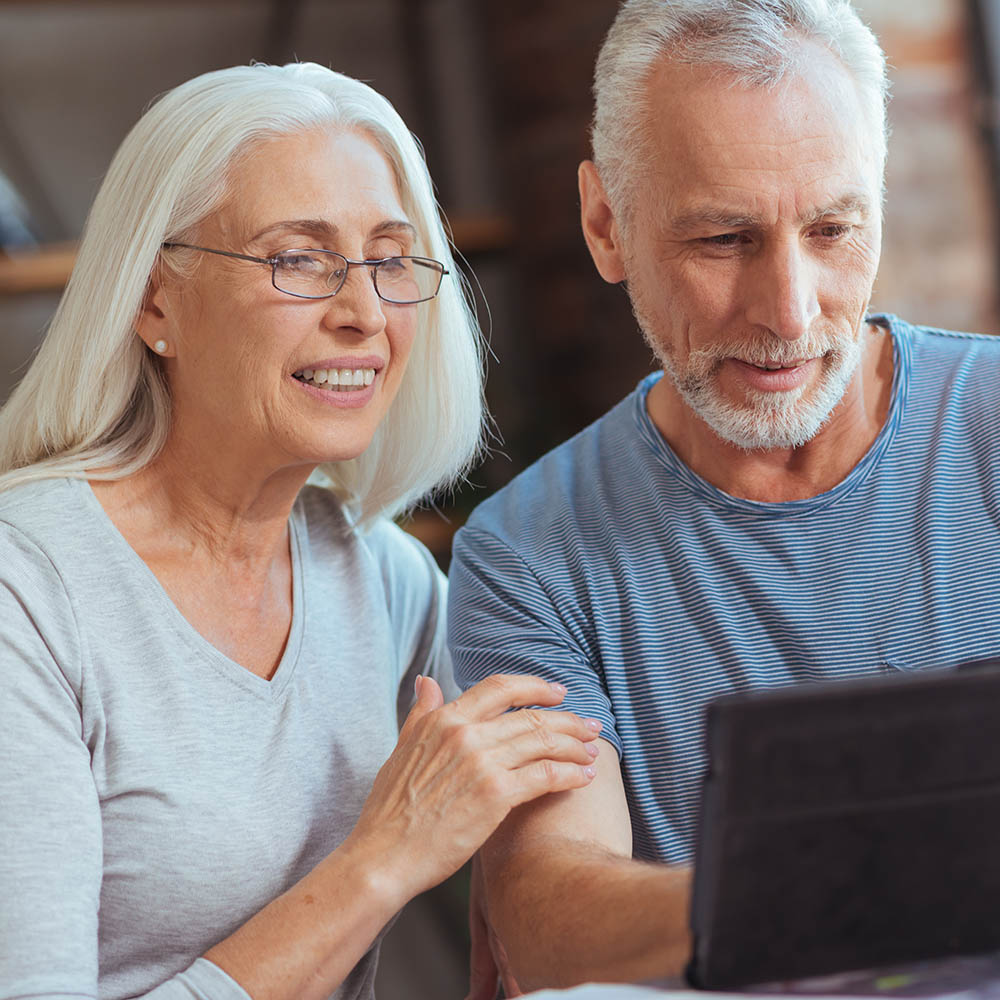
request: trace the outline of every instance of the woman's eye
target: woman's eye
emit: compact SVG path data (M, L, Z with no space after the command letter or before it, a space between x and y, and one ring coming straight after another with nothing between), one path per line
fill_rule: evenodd
M383 273L388 274L396 275L404 273L410 269L410 261L406 258L396 256L384 259L380 265L380 269Z
M320 254L313 254L302 251L280 253L276 257L277 265L282 272L301 274L320 274L329 269L330 263Z

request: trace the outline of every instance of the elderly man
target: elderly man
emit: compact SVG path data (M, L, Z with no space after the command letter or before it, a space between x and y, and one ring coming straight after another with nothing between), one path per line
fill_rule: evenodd
M564 706L604 722L597 777L589 787L539 800L512 813L483 852L490 916L522 989L592 980L644 981L679 971L687 955L689 879L701 771L702 710L715 695L756 686L946 667L1000 650L1000 338L942 332L867 313L880 252L880 204L886 144L884 59L876 41L845 0L627 0L607 38L597 65L594 159L579 168L583 231L599 274L610 283L626 282L636 318L663 369L585 431L552 452L478 509L456 541L450 610L452 650L463 684L498 671L540 674L569 687ZM624 331L606 331L609 352Z

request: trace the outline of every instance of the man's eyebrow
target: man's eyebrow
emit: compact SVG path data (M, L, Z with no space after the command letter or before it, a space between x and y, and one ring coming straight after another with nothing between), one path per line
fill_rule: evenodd
M817 209L810 213L802 220L804 225L812 225L822 220L834 216L859 215L864 221L871 217L871 202L869 197L860 193L847 193L826 206Z
M753 229L761 227L764 221L758 216L727 211L713 206L706 206L688 211L670 220L670 227L673 231L681 233L709 226L723 230ZM829 204L813 210L801 220L802 225L809 226L831 216L859 214L864 220L871 216L871 202L868 196L862 193L850 192L838 198Z
M675 217L670 220L670 227L673 231L681 233L707 226L728 230L733 229L753 228L761 225L761 219L755 216L728 212L711 206L707 206L703 208L697 208Z
M327 240L333 239L339 231L337 226L325 220L319 219L299 219L297 220L285 220L269 225L251 237L250 243L254 243L266 236L284 232L309 234ZM407 221L390 219L375 225L369 236L380 236L389 233L403 232L415 241L417 234L415 227Z

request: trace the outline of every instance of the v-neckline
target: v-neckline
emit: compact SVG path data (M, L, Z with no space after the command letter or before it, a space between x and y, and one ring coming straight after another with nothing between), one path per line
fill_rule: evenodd
M147 581L151 592L162 607L162 612L172 623L175 630L201 658L244 690L267 699L276 699L285 690L297 664L302 644L305 617L303 580L305 548L302 537L305 526L299 523L303 516L297 499L289 518L289 552L292 570L292 616L287 640L277 667L270 678L264 678L226 655L200 633L183 614L171 598L157 576L127 540L107 513L87 480L80 478L79 483L86 502L104 525L111 542Z

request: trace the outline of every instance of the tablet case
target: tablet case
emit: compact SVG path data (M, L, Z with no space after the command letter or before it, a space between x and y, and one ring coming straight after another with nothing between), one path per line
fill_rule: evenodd
M1000 949L1000 660L977 662L978 669L934 671L845 682L828 682L725 696L710 704L706 719L707 772L704 779L691 913L694 952L686 975L693 986L724 989L948 955Z

